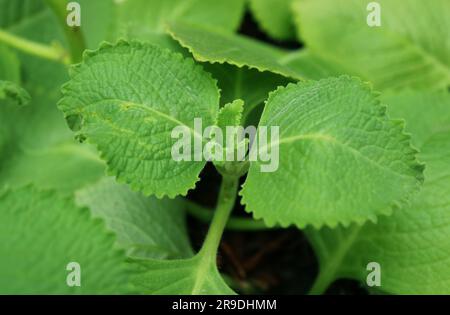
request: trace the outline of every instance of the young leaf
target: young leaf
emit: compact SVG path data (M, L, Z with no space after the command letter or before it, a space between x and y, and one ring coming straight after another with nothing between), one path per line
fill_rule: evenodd
M272 37L278 40L291 40L295 38L295 33L294 20L291 8L293 0L251 0L249 1L251 12L261 28Z
M256 69L260 71L268 71L295 79L302 79L302 76L293 69L283 60L290 55L289 52L255 40L241 35L231 34L183 22L169 23L168 31L172 37L191 52L196 60L201 62L220 63L227 63L239 67L245 66ZM230 47L225 50L224 47Z
M390 112L395 117L406 117L407 131L413 133L413 141L421 147L420 160L426 162L425 182L421 191L413 200L410 206L397 210L391 217L379 219L378 224L369 223L361 227L353 226L349 228L323 229L319 230L307 229L307 234L312 243L320 263L320 276L312 293L318 293L326 289L328 285L336 279L346 277L358 279L365 283L368 272L366 268L369 262L378 262L381 268L381 290L388 293L399 294L450 294L450 280L447 276L449 263L449 253L448 235L450 231L450 183L448 179L450 175L450 147L448 139L450 138L450 96L446 93L430 93L406 92L390 97ZM433 128L428 128L434 123Z
M371 91L369 86L354 78L342 77L289 85L272 93L268 100L260 122L260 126L279 126L279 140L274 142L269 138L265 147L259 147L259 152L279 148L279 168L273 173L261 172L262 161L252 162L247 179L241 192L247 211L253 212L255 218L263 218L270 226L279 223L285 226L292 224L302 227L311 224L316 227L327 225L333 227L340 223L347 225L353 222L363 223L367 220L375 220L377 215L391 214L393 206L401 206L417 191L421 183L423 166L416 161L415 156L416 151L410 147L410 137L404 134L402 122L390 120L385 113L386 108L380 104L376 94Z
M450 13L450 7L447 0L438 0L430 2L419 0L410 0L406 5L404 0L383 0L377 1L380 9L368 7L368 2L357 0L296 0L295 9L298 19L298 27L302 37L310 50L319 55L348 69L348 73L357 75L373 82L377 89L399 89L407 87L422 89L446 89L450 84L449 34L450 24L448 17ZM377 22L378 16L381 24L377 26L372 24Z
M106 231L103 223L98 219L94 220L90 216L88 210L76 207L72 200L64 198L54 192L42 192L31 186L14 190L7 190L0 193L0 258L0 294L102 294L125 293L130 290L129 279L132 270L125 262L125 257L124 253L113 248L114 242L114 236ZM69 286L66 281L72 269L66 269L70 262L78 263L80 268L80 286Z
M116 233L118 245L127 250L128 256L135 258L146 258L163 259L186 258L193 255L186 228L185 215L183 207L184 203L182 199L170 200L166 199L160 200L153 197L145 197L137 192L132 192L127 186L118 184L111 178L103 178L92 186L82 189L76 193L77 204L88 207L94 216L104 219L109 229Z
M172 158L171 151L176 141L171 135L173 129L178 126L185 126L195 141L203 141L202 135L193 130L194 118L201 118L204 126L213 125L218 112L219 102L219 93L215 81L194 62L179 55L153 45L122 41L115 45L105 44L96 51L85 54L83 63L74 68L71 74L71 80L62 88L63 96L58 106L64 113L71 129L76 130L80 139L86 138L98 146L102 157L107 162L109 173L116 176L120 182L125 182L147 195L154 194L159 197L166 195L173 197L180 194L186 194L189 189L194 187L200 171L205 166L205 161L186 161L179 163Z
M226 104L220 109L217 120L217 126L226 131L226 126L239 126L241 123L242 114L244 107L244 102L241 100L236 100L230 103Z
M164 261L154 260L139 260L135 261L136 265L142 269L139 275L134 278L133 283L141 293L148 294L190 295L228 295L235 294L226 284L218 272L215 262L208 259L202 252L190 259L180 260L168 260Z

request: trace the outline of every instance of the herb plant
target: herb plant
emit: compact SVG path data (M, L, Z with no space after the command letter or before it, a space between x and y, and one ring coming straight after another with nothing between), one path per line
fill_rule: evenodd
M217 265L224 230L265 231L288 229L301 230L313 248L319 269L308 293L321 295L338 279L354 279L369 291L390 294L450 294L450 158L450 21L450 7L446 0L435 0L427 4L420 0L379 0L382 24L374 28L367 24L367 1L353 0L164 0L80 0L81 26L67 26L66 0L0 0L0 293L127 294L228 294L254 292ZM212 135L196 131L195 119L224 132L230 127L278 128L280 136L261 145L268 152L277 152L278 159L275 171L263 172L268 160L250 158L254 144L248 138L216 146ZM208 167L206 159L175 160L173 129L183 126L194 144L220 147L226 155L239 147L246 154L244 160L210 160L215 170ZM219 187L214 210L205 206L211 195L203 194L197 201L192 197L208 171L220 175ZM209 225L206 234L197 249L189 241L196 223L187 224L186 215ZM374 262L380 267L381 284L369 286L370 268ZM259 27L258 36L248 34L250 20ZM301 263L291 269L302 273ZM248 213L238 216L240 205Z

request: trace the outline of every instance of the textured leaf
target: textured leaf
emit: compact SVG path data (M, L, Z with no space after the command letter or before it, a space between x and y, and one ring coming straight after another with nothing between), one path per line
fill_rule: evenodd
M107 225L117 236L117 243L127 251L128 256L136 258L146 258L165 259L184 258L192 256L192 252L186 228L185 215L183 207L184 203L181 199L171 200L166 199L160 200L153 197L145 197L139 193L131 191L127 186L118 184L111 178L105 178L91 186L78 191L76 200L79 205L89 207L95 217L103 218Z
M436 120L439 114L448 120L450 116L450 98L448 94L423 94L415 93L416 99L411 99L411 91L391 98L390 108L395 117L407 117L407 130L413 133L413 139L420 144L421 152L418 158L426 163L424 187L414 199L411 205L394 213L391 217L379 219L378 224L369 223L361 227L313 230L308 228L307 233L319 258L321 272L323 280L322 289L338 278L347 277L358 279L365 283L368 272L365 266L370 262L379 262L381 269L381 291L397 294L450 294L449 268L450 264L450 246L447 238L450 233L450 141L450 126L444 119ZM428 136L425 135L427 128L435 121L435 127L428 129ZM424 104L428 105L424 112ZM407 107L405 102L410 102Z
M141 293L151 294L190 295L228 295L235 294L227 285L222 278L217 270L216 264L200 252L200 253L190 259L161 261L157 260L140 260L135 262L140 267L142 272L134 279L133 283Z
M406 5L404 0L383 0L377 1L381 7L381 27L369 27L367 23L367 17L370 12L366 8L368 2L357 0L297 0L295 7L298 18L299 32L311 51L348 69L348 73L357 75L373 82L377 89L398 89L408 87L424 89L444 89L450 85L450 40L449 35L450 23L448 17L450 13L450 7L447 0L438 0L430 2L419 0L410 0Z
M303 78L296 70L291 68L284 59L290 56L289 52L264 43L244 36L223 32L209 28L181 22L169 23L168 31L174 39L175 39L192 53L195 59L201 62L220 63L226 63L240 67L246 66L261 71L268 71L291 78L298 79Z
M219 112L217 120L217 126L226 131L226 126L239 126L241 123L242 114L244 106L244 102L241 100L236 100L223 106Z
M295 31L294 20L291 8L294 0L251 0L249 1L251 12L252 12L260 27L272 37L279 40L290 40L295 38Z
M171 155L172 146L178 140L171 137L172 130L178 126L188 127L195 139L202 141L202 136L196 133L193 128L195 118L201 118L204 126L213 125L218 111L219 93L215 81L191 60L183 58L179 55L153 45L134 42L130 43L121 41L115 46L105 44L99 50L87 53L82 64L73 69L70 82L63 87L63 97L58 106L64 113L71 128L77 132L80 139L86 138L97 145L108 165L109 173L115 175L119 181L128 183L135 189L147 194L155 194L159 197L166 195L173 197L179 194L186 194L189 189L194 187L200 171L205 165L204 161L184 161L180 163L174 160Z
M103 222L91 219L87 210L76 207L73 201L61 197L55 193L49 192L41 192L31 187L10 191L3 191L0 195L0 247L0 294L78 294L82 293L99 294L124 293L130 290L128 283L131 270L125 263L125 255L120 251L113 249L114 236L106 231ZM65 281L70 272L65 267L71 262L78 262L81 268L81 287L69 287Z
M247 210L253 212L255 218L262 218L270 225L277 223L284 225L295 224L300 227L310 224L317 227L324 225L335 226L339 223L346 225L352 222L362 223L368 220L376 220L376 215L391 214L393 206L400 206L416 192L422 180L423 166L416 161L415 156L416 151L410 147L410 137L403 133L403 123L391 120L385 114L385 109L368 86L355 79L344 76L313 82L301 83L281 88L270 95L260 122L260 126L279 126L280 132L279 141L273 143L269 137L266 148L272 150L276 144L279 148L279 168L275 172L269 173L260 172L261 161L252 162L246 182L241 193Z

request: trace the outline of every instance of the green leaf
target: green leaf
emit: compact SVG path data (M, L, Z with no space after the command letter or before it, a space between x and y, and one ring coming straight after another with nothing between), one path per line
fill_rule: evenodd
M0 257L0 294L101 294L124 293L128 292L130 288L128 284L132 269L125 263L125 257L124 253L113 248L114 242L114 236L107 232L102 221L90 217L88 210L76 207L72 200L64 198L54 192L44 192L31 187L0 192ZM70 262L77 262L81 269L81 286L69 287L66 282L69 272L65 269Z
M250 0L249 2L251 11L261 29L277 40L291 40L295 38L295 31L294 20L291 8L294 0Z
M288 63L290 55L290 52L275 47L253 39L248 37L224 32L205 27L183 22L169 23L168 31L172 37L191 52L196 60L201 62L220 63L227 63L239 67L245 66L256 69L260 71L268 71L288 77L288 78L299 79L303 78L296 70L291 68Z
M116 15L116 0L76 0L80 4L81 12L81 25L80 29L82 30L87 47L94 50L102 41L114 39L114 28L116 21L115 17ZM64 0L68 2L72 2L69 0Z
M261 166L268 163L260 160L252 162L247 179L241 192L246 210L253 213L255 218L263 218L268 225L279 223L284 226L294 224L302 228L309 224L318 227L325 225L333 227L340 223L347 225L353 222L363 223L367 220L375 221L378 215L388 215L392 213L392 208L403 205L418 189L422 180L423 165L417 162L415 157L416 151L410 147L410 137L403 133L403 122L390 120L385 113L386 108L380 104L376 94L367 85L354 78L342 77L289 85L272 93L267 102L259 126L279 126L279 140L268 139L267 144L258 148L259 152L269 149L274 160L279 160L279 168L273 172L261 172ZM279 148L279 157L272 153Z
M13 0L15 1L7 0L0 0L0 28L4 28L21 23L24 18L28 17L32 17L41 13L46 8L41 0Z
M409 90L401 93L391 93L382 95L383 101L387 104L392 104L389 108L389 112L391 116L406 119L406 131L413 134L412 142L416 147L421 148L431 135L449 130L450 126L450 98L447 92L438 93L434 92L422 92Z
M134 263L141 268L141 272L134 278L133 283L141 293L147 294L192 295L228 295L235 294L227 285L219 274L214 260L209 260L207 256L201 252L191 259L179 260L168 260L164 261L154 260L138 260Z
M300 49L300 50L292 52L287 56L284 59L285 64L298 73L298 75L302 77L307 79L318 80L326 78L333 76L345 75L348 71L336 64L322 58L308 50Z
M188 21L194 23L229 32L234 32L238 27L244 12L244 8L245 0L215 0L213 6L209 0L171 0L167 1L153 0L127 0L116 3L117 19L117 32L120 37L143 40L177 51L181 49L165 32L166 24L170 21Z
M104 165L97 157L94 151L85 145L82 146L76 143L61 114L56 107L56 102L60 96L59 89L63 82L67 80L67 71L65 67L57 63L44 60L34 56L18 53L22 67L23 79L23 86L33 98L28 106L0 106L1 128L7 134L6 140L2 145L0 160L0 186L5 185L17 187L32 183L42 188L53 189L70 193L84 184L98 179L104 172ZM44 10L25 17L10 26L10 31L17 35L43 43L47 43L54 40L61 41L63 38L56 21L49 10Z
M170 200L166 199L160 200L153 197L145 197L139 193L133 192L126 186L115 183L112 178L105 178L93 185L82 189L76 193L77 204L88 207L94 216L104 219L109 229L116 233L118 245L125 249L129 257L140 258L171 259L178 258L184 258L192 256L192 250L190 245L185 222L184 203L182 199Z
M242 116L242 124L246 125L252 117L252 111L260 105L262 105L267 98L269 93L281 85L285 85L290 81L282 76L268 72L260 72L254 69L242 68L226 64L211 64L204 64L205 69L212 74L212 76L218 80L218 85L221 91L221 104L224 105L232 102L237 99L242 99L245 104Z
M205 161L184 161L180 163L174 160L171 155L172 146L179 140L171 138L171 131L178 126L185 126L196 141L203 141L202 136L196 133L193 127L195 118L201 118L204 126L213 125L218 112L219 102L219 93L215 81L194 62L179 55L153 45L122 41L113 46L106 43L96 51L85 54L83 63L72 69L71 80L63 88L63 97L59 103L59 107L64 113L71 128L76 131L80 140L85 138L98 146L102 157L108 164L109 173L116 176L119 181L130 184L132 188L143 192L147 195L154 194L159 197L166 195L173 197L180 194L186 194L188 190L194 187Z
M30 96L26 91L19 86L12 82L0 80L0 106L2 101L11 101L20 106L25 105L29 103L31 97Z
M378 90L392 90L408 87L420 89L446 89L450 84L450 53L448 29L450 29L450 7L447 0L438 0L430 2L419 0L410 0L406 5L404 0L383 0L377 1L381 8L381 27L368 27L367 18L371 11L366 10L368 2L357 0L296 0L295 9L298 20L298 28L302 38L310 50L314 53L346 68L348 73L354 74L372 82Z
M232 126L239 126L241 123L242 114L244 106L244 102L241 100L236 100L227 104L220 109L217 120L217 126L221 128L224 132L226 128L228 126L234 127Z
M406 92L391 97L390 112L396 117L407 117L407 130L413 133L414 142L420 144L421 152L418 158L426 163L425 182L421 191L407 207L398 210L389 218L381 217L377 224L369 223L361 227L353 226L349 228L324 229L318 230L308 229L307 234L312 243L320 263L320 279L315 286L316 294L324 290L335 279L349 277L365 282L369 272L365 269L369 262L379 262L381 269L381 290L393 294L450 294L449 263L450 259L448 237L450 230L450 158L450 125L446 122L450 117L450 98L449 94L418 93ZM439 114L446 119L436 120ZM433 128L425 129L434 123ZM426 103L427 110L423 110Z

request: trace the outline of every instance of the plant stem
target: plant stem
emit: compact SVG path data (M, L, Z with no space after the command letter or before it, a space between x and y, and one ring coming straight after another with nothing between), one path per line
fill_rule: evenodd
M30 54L43 58L55 61L62 62L65 64L70 64L70 56L62 49L57 49L57 47L48 46L28 40L5 31L0 29L0 41L10 46Z
M212 221L205 240L200 252L202 254L209 259L215 259L223 232L235 203L237 195L238 183L238 177L231 177L223 176L217 205L215 211Z
M67 15L66 6L67 1L61 0L45 0L47 4L52 10L56 16L58 21L62 28L66 36L72 58L72 62L76 63L81 62L83 53L86 47L85 46L84 38L82 33L80 27L71 27L67 25L67 21L66 19Z
M312 286L308 293L308 295L320 295L324 293L330 284L332 278L329 274L320 272L319 273Z
M249 218L230 217L227 223L225 228L229 230L250 231L256 231L272 229L278 227L269 227L261 220L256 220ZM194 202L187 200L186 203L186 209L189 214L193 217L197 219L202 222L207 223L211 222L214 212L212 210L199 205Z

